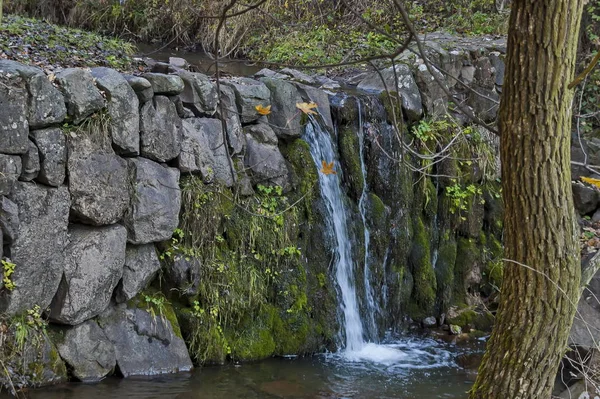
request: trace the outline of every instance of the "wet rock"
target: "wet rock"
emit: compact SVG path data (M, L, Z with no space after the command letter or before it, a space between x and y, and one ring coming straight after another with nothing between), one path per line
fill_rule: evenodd
M31 137L33 141L37 146L40 158L40 171L36 179L37 182L57 187L63 184L66 172L67 152L65 135L60 128L49 128L47 129L31 131Z
M108 339L103 331L93 319L88 321L68 329L64 333L64 337L61 341L57 343L57 348L61 358L66 362L75 378L83 382L97 382L103 379L112 373L116 365L116 358L114 346Z
M278 141L276 134L270 126L266 124L259 123L255 125L248 125L242 129L245 135L250 135L259 142L261 143L277 145Z
M140 104L143 104L151 100L154 96L154 91L150 82L146 79L138 76L128 75L123 75L123 76L138 97Z
M223 110L223 115L225 119L227 130L227 139L232 155L238 154L242 153L245 148L245 139L240 118L237 112L235 94L232 88L224 85L221 88L221 98Z
M187 257L176 256L172 264L167 268L165 276L167 283L171 289L176 289L180 295L191 296L197 295L200 282L200 259Z
M366 76L358 85L358 89L372 92L381 93L387 90L399 92L402 103L402 109L409 120L416 121L420 119L423 114L423 107L421 95L415 79L409 67L403 64L398 64L396 67L396 73L394 74L393 67L382 70L377 73L372 73ZM396 75L398 80L396 85Z
M301 124L301 116L296 104L303 101L295 85L286 81L269 78L261 78L260 80L267 86L271 93L270 98L271 112L267 117L274 130L278 137L285 139L290 139L300 137L303 132L303 128Z
M148 80L152 86L153 90L156 95L177 95L183 92L184 88L184 82L179 76L175 75L169 75L161 73L147 73L142 75L142 77Z
M20 156L6 155L0 154L0 195L9 195L14 185L18 179L21 174L22 170L22 164Z
M64 324L75 325L96 316L105 310L109 304L113 292L122 275L125 258L127 231L123 226L118 225L94 228L85 226L71 225L69 229L69 243L65 251L64 277L52 302L50 312L50 317L53 321Z
M437 325L437 321L435 317L431 316L429 317L427 317L422 321L423 327L427 328L431 328L436 326Z
M600 192L596 189L578 182L572 184L573 195L575 207L580 214L581 215L585 215L594 211L597 209L600 202Z
M271 103L270 93L267 87L264 83L248 78L237 78L226 81L222 81L223 85L231 87L235 93L237 109L241 119L241 122L245 124L258 120L260 116L254 108L259 105L266 106Z
M22 169L21 174L19 179L23 181L29 181L34 180L38 176L40 169L40 159L38 149L36 145L31 141L29 141L28 151L21 157L22 163Z
M113 154L95 153L87 154L76 151L70 153L68 164L69 178L69 186L72 202L71 206L72 216L83 223L97 226L114 224L122 219L130 204L128 164L125 160Z
M209 116L214 114L217 108L218 98L216 86L206 75L199 73L194 73L182 70L176 71L184 83L184 89L180 96L185 107L190 109L195 116Z
M128 244L126 250L126 256L122 280L115 292L117 302L125 302L135 297L140 291L146 287L160 268L160 263L153 244L139 245L140 246Z
M93 113L102 109L105 105L104 98L94 84L93 78L90 72L80 68L69 68L61 71L56 74L55 82L59 85L59 88L63 95L67 110L67 114L75 124L78 124Z
M139 142L140 138L139 133L140 128L139 105L139 101L135 92L122 75L114 70L109 68L100 67L92 69L92 75L96 80L96 84L105 94L107 98L107 107L110 117L110 130L112 141L117 152L122 155L139 155Z
M9 244L15 241L17 237L19 229L19 210L17 205L9 199L5 197L0 197L0 235L4 235L4 243Z
M15 69L8 67L13 64L7 64L5 60L0 60L0 153L9 154L22 154L28 151L28 136L29 124L27 118L28 112L27 97L28 97L25 81Z
M69 193L67 187L52 188L33 183L17 182L9 199L17 205L19 210L19 227L14 241L10 246L11 259L16 265L15 271L11 278L17 287L9 294L0 297L0 310L11 315L30 309L35 305L39 305L43 309L49 305L57 289L63 273L64 261L63 251L67 243L67 231L70 202Z
M181 171L193 173L200 172L205 182L209 182L216 181L228 187L232 186L234 182L227 146L223 141L223 136L222 125L219 120L210 118L191 118L183 121L184 141L183 147L184 149L180 155L178 164Z
M141 145L141 155L158 162L165 162L173 159L177 157L181 150L181 141L182 137L181 126L181 120L177 113L175 105L166 96L156 96L153 100L143 105L140 113Z
M157 313L153 316L146 310L138 307L128 308L123 304L107 310L100 318L100 323L109 340L114 344L118 367L124 377L136 375L154 375L190 371L193 367L185 344L183 340L175 318L167 318ZM166 304L164 311L173 314L172 308ZM172 320L176 325L170 324Z
M246 166L249 170L251 180L253 185L261 184L266 185L275 185L283 187L285 190L289 185L289 172L283 156L276 145L264 143L260 142L251 135L246 135L247 149L244 161Z
M341 89L341 85L336 81L330 78L323 76L316 76L315 79L321 87L318 87L322 90L339 90Z
M292 80L305 84L309 85L313 85L317 83L316 82L314 78L298 70L293 69L289 68L285 68L280 71L281 74L289 75L288 76L292 78Z
M132 202L124 220L128 233L128 243L143 244L170 240L172 233L178 225L181 202L181 195L179 187L179 179L180 173L178 169L170 168L142 158L128 159L130 180L133 188Z

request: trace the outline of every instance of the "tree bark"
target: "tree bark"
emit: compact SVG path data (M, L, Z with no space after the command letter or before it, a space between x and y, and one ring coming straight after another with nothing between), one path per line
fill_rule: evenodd
M506 70L499 116L501 141L502 181L505 206L504 227L505 254L504 277L496 322L475 384L470 393L470 399L546 399L550 397L558 365L566 349L567 341L579 297L581 272L570 177L570 139L572 91L567 87L573 78L580 22L583 6L583 0L513 0L510 18Z

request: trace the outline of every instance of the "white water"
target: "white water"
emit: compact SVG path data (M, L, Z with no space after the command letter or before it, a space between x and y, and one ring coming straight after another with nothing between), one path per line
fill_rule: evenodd
M425 356L425 352L411 346L407 347L397 342L381 345L364 341L364 329L359 310L358 298L356 292L351 239L348 233L348 221L346 209L343 202L345 195L341 187L339 175L327 175L319 172L319 178L321 193L326 205L328 225L331 229L335 239L334 252L334 267L336 279L340 293L340 305L343 315L343 326L345 338L345 344L342 351L332 356L348 362L360 364L371 363L389 366L415 368L422 368L438 367L447 362L431 362ZM320 171L322 160L328 163L333 162L339 174L339 163L330 134L311 118L305 129L304 139L308 142L311 154L316 166ZM368 278L368 272L365 272L364 278ZM364 236L368 239L368 231ZM367 280L364 285L369 285Z
M327 217L335 239L334 252L335 250L334 267L336 278L341 294L341 306L344 318L343 322L345 331L345 349L350 352L359 351L365 346L363 335L363 327L360 315L354 282L355 280L353 267L351 242L347 227L347 217L343 201L345 195L341 188L339 176L318 173L322 196L326 203ZM339 163L329 133L321 128L315 120L311 120L305 131L305 138L310 147L310 151L317 168L321 169L321 162L334 162L335 167L339 169Z

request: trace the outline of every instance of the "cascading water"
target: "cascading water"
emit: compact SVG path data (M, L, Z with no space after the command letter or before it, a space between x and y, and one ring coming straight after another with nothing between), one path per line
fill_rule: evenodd
M344 193L341 188L340 181L336 176L319 173L319 180L321 188L321 192L326 204L327 216L332 228L335 239L335 254L334 265L336 278L341 294L341 305L344 317L345 339L345 350L352 352L361 350L365 344L363 336L363 326L360 316L358 302L355 287L351 242L348 232L347 214L343 203ZM316 120L312 119L305 129L305 140L309 143L311 155L319 169L322 161L333 162L338 165L337 158L329 133L323 130Z
M365 328L359 312L360 307L356 289L354 268L355 264L352 258L352 242L349 232L349 218L344 202L346 195L342 188L340 176L331 174L319 173L321 195L326 206L327 225L335 241L333 246L335 278L339 288L340 298L340 306L343 316L343 334L345 338L342 350L328 358L361 368L367 363L374 365L383 365L386 370L395 374L398 370L423 369L446 367L452 364L449 353L430 341L407 339L388 341L384 345L365 341ZM340 163L330 134L311 116L305 130L304 139L309 145L311 155L318 169L321 169L322 162L333 163L339 167ZM366 209L367 186L365 182L359 205L365 230L366 269L363 275L366 292L366 306L368 313L380 310L376 305L374 293L369 282L370 274L368 267L368 246L370 235L368 228ZM363 157L363 144L361 144L361 154L363 178L367 175ZM359 133L362 142L364 133L361 129ZM385 302L388 293L382 292ZM360 125L362 130L362 119Z

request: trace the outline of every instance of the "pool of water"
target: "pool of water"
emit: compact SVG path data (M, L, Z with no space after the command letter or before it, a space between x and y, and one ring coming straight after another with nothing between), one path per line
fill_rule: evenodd
M148 378L107 379L97 385L72 383L28 392L28 397L48 399L85 398L151 398L204 399L376 399L390 398L407 399L464 399L472 383L472 376L456 364L458 356L483 350L482 344L463 347L423 338L406 338L383 345L367 344L363 349L351 353L343 352L304 358L275 358L252 364L205 367L189 373Z
M135 45L138 49L136 57L148 57L163 62L168 62L169 57L179 57L185 59L190 64L196 67L198 71L211 75L215 73L214 61L206 53L199 51L195 52L165 48L164 45L140 44ZM230 59L220 60L220 68L224 73L236 76L251 76L263 68L257 65L253 65Z

